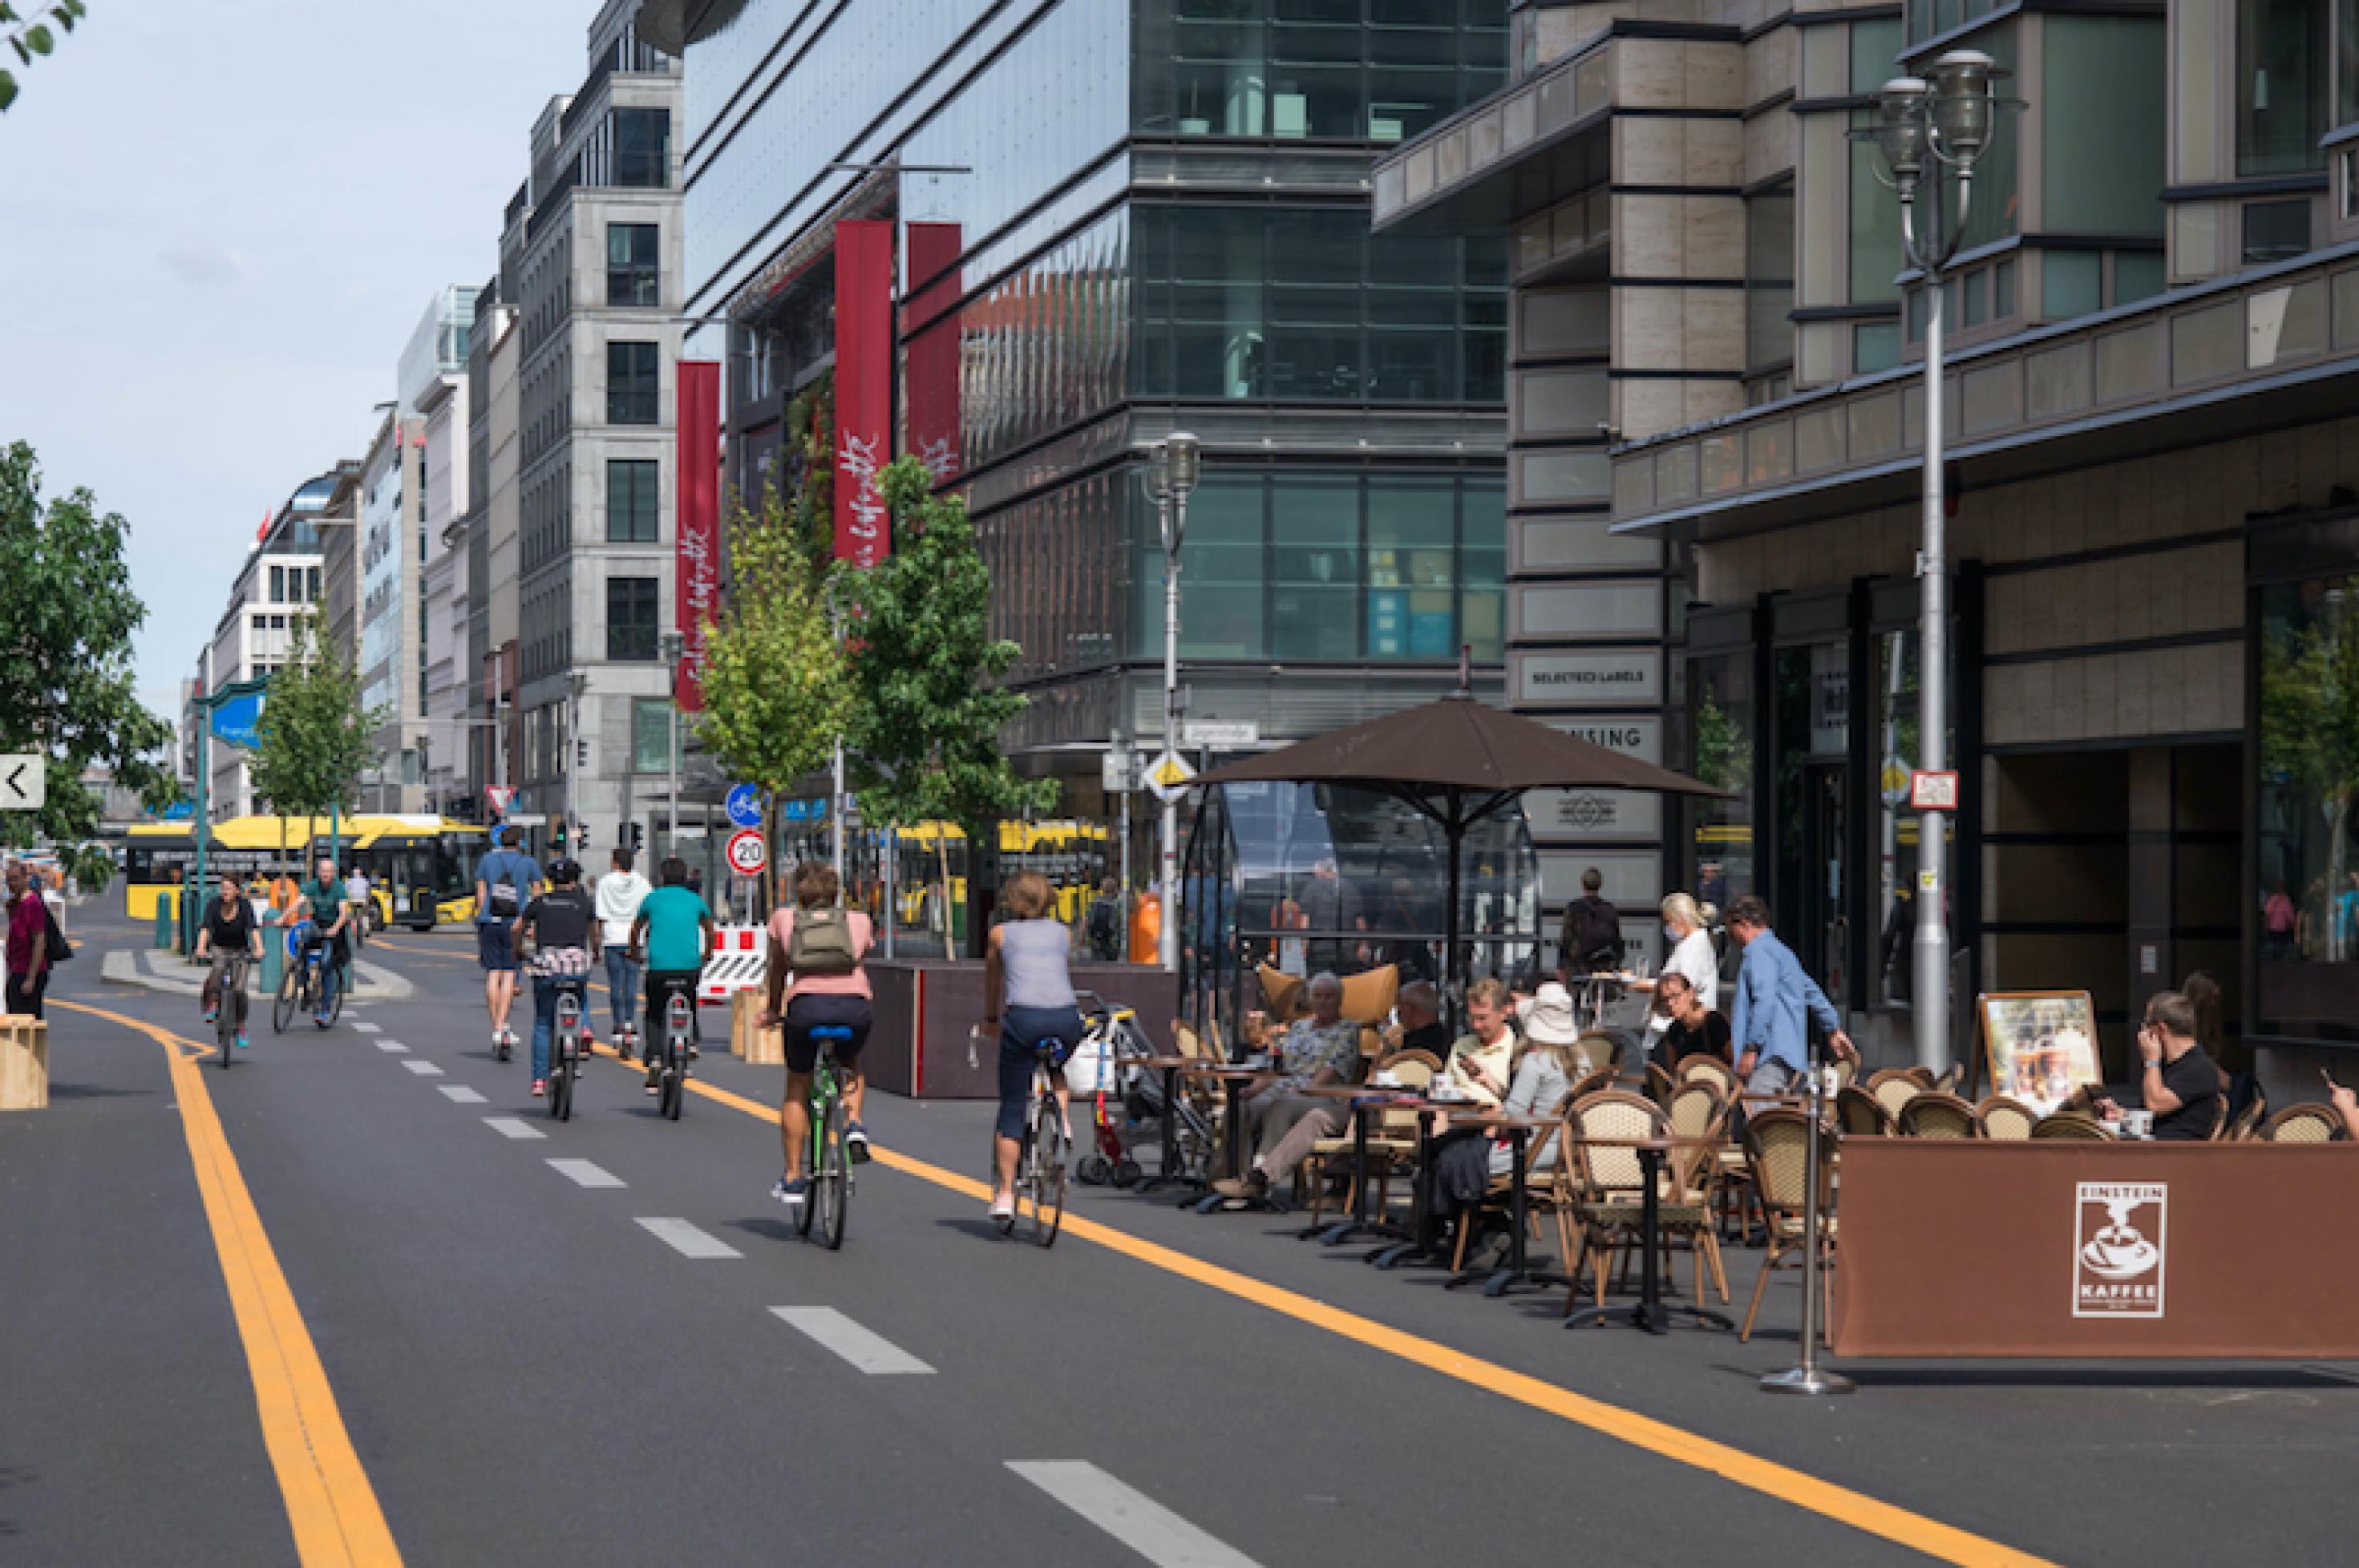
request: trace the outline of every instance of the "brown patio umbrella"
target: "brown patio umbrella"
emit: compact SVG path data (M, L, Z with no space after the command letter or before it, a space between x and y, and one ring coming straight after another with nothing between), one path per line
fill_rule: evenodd
M1486 706L1462 691L1440 700L1208 771L1191 782L1199 786L1253 782L1328 783L1391 796L1420 812L1443 828L1448 845L1449 872L1446 964L1449 979L1458 980L1462 845L1466 829L1514 804L1533 788L1614 788L1700 796L1723 796L1727 793L1684 775L1606 749L1547 725Z

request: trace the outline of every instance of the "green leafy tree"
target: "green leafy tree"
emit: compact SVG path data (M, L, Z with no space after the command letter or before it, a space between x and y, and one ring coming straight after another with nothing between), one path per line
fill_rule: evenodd
M0 0L0 41L4 41L20 67L29 67L37 57L46 57L53 51L59 32L71 33L88 12L84 0L49 0L46 3L27 5L22 11L5 0ZM0 67L0 111L5 111L20 92L11 70Z
M0 813L0 838L21 846L38 837L60 842L83 839L96 831L101 802L78 779L91 763L106 763L116 780L158 808L172 799L175 785L157 759L172 740L172 728L143 708L136 697L131 661L131 635L146 620L146 607L131 586L125 556L130 527L118 514L102 514L86 488L44 502L34 449L21 441L0 449L0 752L39 752L48 758L45 806L38 812Z
M248 759L254 788L283 820L288 816L315 816L353 806L359 775L375 757L374 735L390 714L363 707L360 678L350 654L319 636L315 615L293 616L288 661L271 676L257 728L257 744ZM281 842L282 861L289 846Z
M827 763L850 719L851 697L841 645L832 622L827 567L802 546L791 510L772 488L757 515L739 507L730 524L731 588L721 615L707 630L702 686L704 710L698 728L706 748L732 778L761 787L770 797L769 842L777 847L785 799L803 777ZM777 899L781 871L772 854L772 897Z
M83 845L64 859L65 867L85 895L95 898L103 896L113 881L116 869L113 856L103 845L92 843Z
M905 456L882 471L878 481L892 524L893 551L873 568L844 572L845 600L853 607L854 637L850 666L855 697L851 733L850 777L865 821L904 827L929 821L952 822L967 834L973 870L980 870L981 833L998 820L1044 812L1057 801L1057 781L1022 779L1007 765L1000 734L1025 707L1025 697L996 684L1021 651L1016 643L988 634L990 579L962 497L934 495L931 477L919 460Z
M2359 797L2359 615L2338 606L2298 633L2274 631L2264 639L2261 691L2261 747L2264 770L2286 779L2299 795L2327 809L2330 826L2329 910L2347 882L2351 808ZM2330 958L2348 958L2340 921L2328 921Z

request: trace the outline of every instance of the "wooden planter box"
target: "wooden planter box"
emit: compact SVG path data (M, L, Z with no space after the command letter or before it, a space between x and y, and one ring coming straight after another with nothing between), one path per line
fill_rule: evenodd
M0 1015L0 1111L46 1108L49 1102L49 1044L46 1022L23 1015Z

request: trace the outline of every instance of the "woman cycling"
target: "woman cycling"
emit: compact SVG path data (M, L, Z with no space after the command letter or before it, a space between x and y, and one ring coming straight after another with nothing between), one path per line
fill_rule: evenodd
M1036 871L1022 871L1006 882L1000 901L1005 918L988 933L984 975L985 1023L999 1025L999 1106L995 1129L996 1184L990 1212L995 1220L1014 1217L1016 1173L1028 1108L1037 1048L1051 1039L1062 1046L1050 1065L1061 1112L1069 1108L1069 1092L1063 1076L1063 1061L1081 1042L1084 1028L1070 978L1071 931L1051 914L1055 895L1046 877Z
M834 1045L848 1119L845 1138L851 1159L865 1162L871 1154L862 1120L864 1084L858 1059L873 1023L873 990L864 965L874 937L867 914L840 908L841 878L831 864L808 860L798 867L793 878L794 907L775 910L769 922L768 1007L759 1021L764 1029L783 1024L787 1077L780 1120L786 1170L772 1195L792 1209L807 1202L810 1086L820 1051L814 1029L835 1026L850 1033Z

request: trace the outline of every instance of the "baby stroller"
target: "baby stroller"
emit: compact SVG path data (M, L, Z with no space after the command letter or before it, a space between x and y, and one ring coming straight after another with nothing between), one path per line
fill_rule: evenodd
M1073 1174L1084 1184L1129 1188L1144 1174L1125 1140L1123 1126L1130 1120L1126 1108L1147 1076L1134 1063L1156 1054L1151 1044L1137 1025L1134 1009L1107 1001L1090 991L1076 993L1085 1022L1083 1039L1065 1065L1066 1081L1071 1094L1091 1098L1093 1147L1077 1160Z

